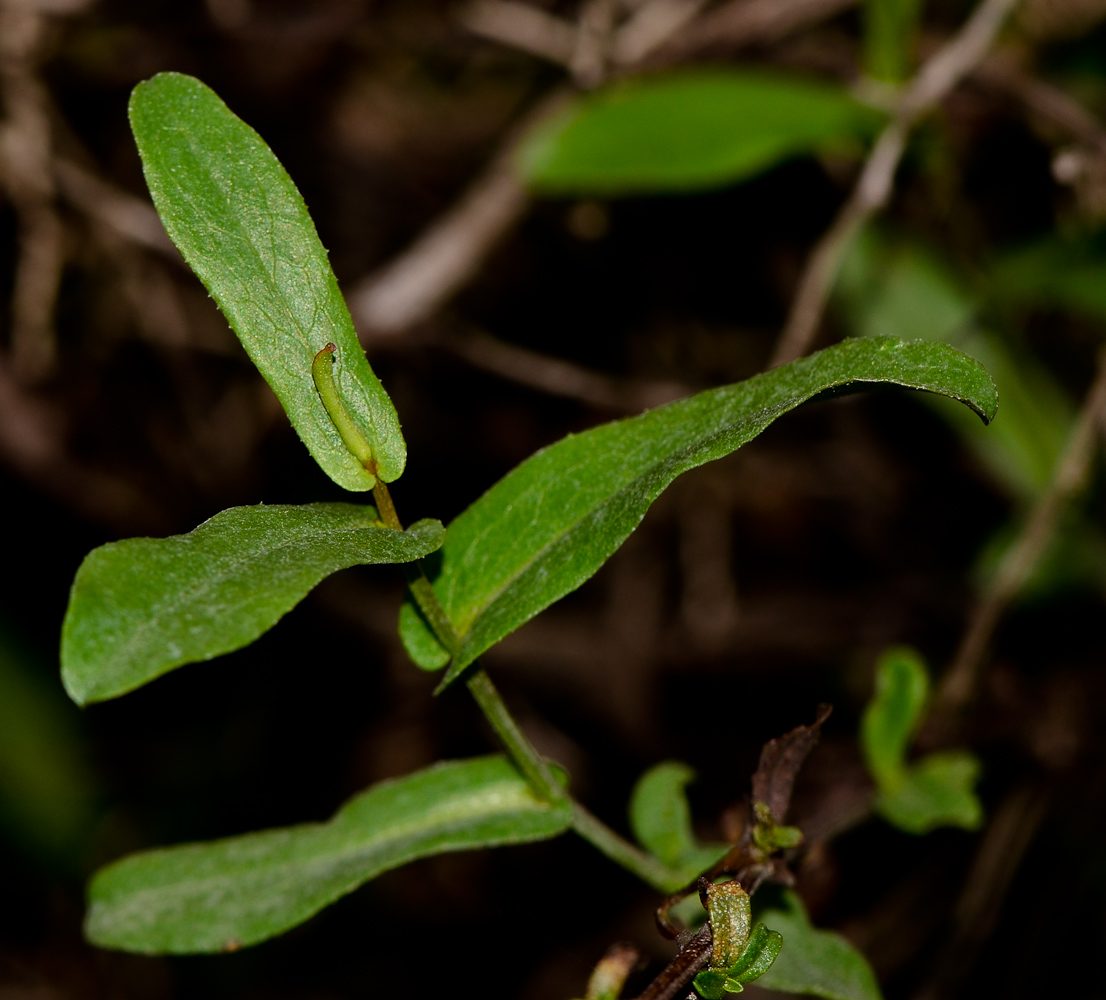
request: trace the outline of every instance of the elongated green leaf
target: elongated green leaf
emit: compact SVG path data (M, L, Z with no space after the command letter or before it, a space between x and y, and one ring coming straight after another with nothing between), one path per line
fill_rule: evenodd
M925 667L917 653L907 647L897 647L884 652L877 665L874 696L866 708L861 721L861 745L870 771L882 785L901 783L905 769L905 755L925 707L929 690L929 678Z
M638 781L632 794L629 811L631 827L638 842L672 869L679 872L686 884L717 861L728 851L728 844L700 845L694 835L685 788L696 776L688 765L678 761L667 761L650 768Z
M741 383L710 390L646 413L571 436L535 454L501 480L450 525L434 590L462 638L461 649L445 679L447 684L486 649L590 577L637 526L653 501L679 474L734 451L787 412L821 394L851 391L865 385L892 384L946 394L964 402L988 421L998 408L994 385L981 365L947 346L873 339L849 341ZM424 651L436 648L422 621L408 605L401 619L401 632L409 653L424 667L441 666L441 657L427 658Z
M523 177L533 188L546 193L614 195L709 188L744 180L787 159L829 147L857 147L883 123L884 115L858 103L841 88L805 80L743 71L699 70L633 79L580 99L554 118L540 125L521 147L518 162Z
M403 533L378 525L375 508L336 502L299 506L255 506L226 509L188 534L161 539L134 538L101 546L86 557L75 578L63 626L61 652L63 683L79 705L122 695L183 664L210 658L247 645L270 628L323 578L340 569L359 564L411 562L439 548L445 532L439 522L424 519Z
M361 491L373 488L374 476L350 453L323 405L312 379L312 359L329 341L337 345L336 381L341 400L372 449L380 478L389 483L401 475L407 452L393 405L366 360L324 250L299 191L264 141L199 80L179 73L162 73L136 87L130 101L130 119L149 188L168 234L218 303L246 350L277 395L301 439L326 473L346 490Z
M788 993L819 996L831 1000L882 1000L879 985L869 963L859 951L845 939L836 933L816 929L811 925L802 902L795 892L788 890L781 893L781 905L758 913L758 919L783 936L783 946L773 964L757 982L761 987Z
M446 852L548 839L565 831L572 821L570 804L545 805L534 798L523 779L505 759L495 756L438 764L403 778L382 782L348 801L329 822L264 831L207 843L191 844L133 854L97 872L89 888L90 906L86 920L86 937L100 946L144 953L192 953L215 952L254 944L292 928L377 875L417 859Z

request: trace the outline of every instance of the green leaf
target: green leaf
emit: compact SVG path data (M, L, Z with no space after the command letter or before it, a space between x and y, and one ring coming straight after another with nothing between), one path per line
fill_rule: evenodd
M62 678L71 697L79 704L120 696L183 664L210 658L245 646L267 631L327 575L352 565L411 562L440 547L444 533L441 523L424 519L403 533L379 525L374 507L339 503L322 503L303 506L257 506L226 509L188 534L161 539L135 538L100 546L86 557L75 578L62 630Z
M869 769L877 784L876 811L894 825L909 833L921 834L940 826L957 826L975 830L983 821L982 807L973 790L980 773L979 761L965 750L931 754L912 765L906 763L906 755L913 735L923 715L929 691L929 677L924 663L915 651L901 646L884 652L877 665L875 694L865 710L861 724L861 746Z
M491 757L441 763L403 778L380 783L348 801L329 822L263 831L206 843L191 844L133 854L99 871L91 882L85 931L89 941L104 947L151 954L216 952L254 944L290 929L379 874L421 858L442 853L551 838L567 830L571 822L571 805L539 803L513 767L503 757Z
M819 395L841 393L885 383L946 394L964 402L988 421L995 413L998 398L989 376L979 364L947 346L871 339L849 341L737 384L710 390L629 419L602 425L541 450L501 480L450 524L434 589L462 638L461 650L442 683L448 684L486 649L592 576L636 527L656 497L681 473L728 454L758 435L777 418ZM441 663L423 656L437 645L418 617L409 613L402 618L404 644L418 664L432 669Z
M929 678L923 662L916 652L906 647L896 647L885 652L877 662L874 695L864 712L861 723L861 745L869 769L881 786L900 784L905 774L905 756L926 704L929 690Z
M736 70L693 70L629 80L579 99L561 113L539 125L521 146L517 163L525 181L541 193L607 195L694 190L715 187L747 179L793 157L829 148L861 148L861 141L872 135L886 120L882 114L857 102L843 88L796 78Z
M727 974L725 970L704 969L695 976L693 983L695 991L705 1000L721 1000L727 994L726 985Z
M908 770L902 782L879 789L875 802L876 811L895 826L909 833L921 835L941 826L956 826L971 830L979 829L983 821L983 808L973 790L981 771L978 759L966 751L949 751L927 755Z
M639 843L669 867L678 872L686 884L717 861L728 851L728 844L700 845L694 836L685 788L695 777L694 771L683 762L669 761L654 766L639 779L633 791L629 807L631 829Z
M921 0L865 0L863 9L865 72L874 79L889 83L900 83L908 79L913 69L913 45L922 8Z
M845 939L836 933L815 929L810 922L800 898L791 889L781 893L781 904L758 914L765 924L783 936L783 947L775 961L757 983L764 988L788 993L812 995L834 1000L881 1000L879 985L869 963L860 952Z
M316 391L312 376L313 358L329 341L337 345L336 381L343 404L372 449L380 479L390 482L402 475L407 451L392 402L366 361L347 308L302 197L279 161L257 133L233 114L213 91L194 78L177 73L162 73L134 88L129 105L130 120L151 194L168 234L217 302L248 353L278 397L298 434L320 466L336 483L351 491L371 490L375 478L348 450Z
M726 985L730 992L740 992L732 987L736 985L746 984L762 977L774 963L782 948L782 936L779 932L768 929L764 923L757 923L753 929L750 939L742 956L727 972L727 980Z
M1106 237L1101 232L1090 236L1068 238L1055 234L999 256L992 264L989 275L991 295L1002 304L1023 307L1042 307L1062 310L1093 320L1106 321Z

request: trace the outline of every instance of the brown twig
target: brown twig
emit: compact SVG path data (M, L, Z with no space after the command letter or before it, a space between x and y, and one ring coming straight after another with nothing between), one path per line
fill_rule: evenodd
M473 34L504 44L566 67L571 60L576 43L576 28L572 23L531 4L512 0L475 0L460 9L457 16L460 23Z
M709 923L704 923L686 942L678 954L645 989L636 1000L672 1000L684 989L688 986L695 976L709 960L712 948L712 936Z
M951 934L932 966L929 980L915 996L915 1000L936 1000L955 996L996 924L1003 902L1025 856L1047 814L1049 792L1041 787L1025 786L1009 794L996 811L978 846L975 858L956 906Z
M700 56L732 51L746 46L763 46L773 44L802 29L815 25L857 5L858 0L732 0L696 19L649 55L645 60L649 65L667 65Z
M452 334L441 339L442 346L475 367L548 394L577 401L598 409L633 414L689 395L694 390L678 382L614 378L562 359L506 343L479 330Z
M23 381L36 382L49 375L55 366L57 348L53 320L54 306L63 268L63 229L55 208L51 161L50 97L38 74L39 51L46 26L44 17L35 4L19 0L4 0L0 5L0 84L5 114L0 151L0 177L17 213L19 225L19 253L12 296L12 318L10 348L15 372Z
M181 266L186 266L178 251L166 233L157 212L149 202L122 191L77 163L64 157L56 157L52 166L59 192L71 205L124 238L148 250L153 251Z
M347 299L362 338L398 335L430 318L479 271L485 258L526 212L531 199L516 175L514 160L519 140L537 123L560 109L573 91L566 86L541 99L519 126L508 133L487 167L444 214L430 224L412 244L382 268L355 283ZM729 49L780 38L835 14L857 0L735 0L731 7L757 5L756 16L735 19L724 34ZM648 45L623 33L634 25L633 17L611 39L612 56L624 70L645 64L667 41L658 31L651 32ZM557 28L557 41L525 42L521 29L512 43L530 52L539 43L543 57L571 63L563 30ZM626 62L617 54L633 47L640 62ZM667 28L675 33L682 25L679 17L668 17ZM692 31L698 20L682 29ZM693 53L685 46L682 58Z
M408 249L379 271L358 282L346 298L361 336L397 334L431 317L437 309L475 275L486 256L525 211L530 199L518 178L513 162L518 139L536 122L555 112L569 98L568 88L558 88L540 102L511 133L482 175L470 186L452 208L430 225Z
M61 501L82 515L116 528L133 531L137 528L153 531L164 529L157 512L157 506L126 481L74 459L66 450L64 421L60 412L45 400L29 393L12 374L9 364L0 359L0 458L36 488Z
M983 0L959 32L923 65L900 98L893 117L878 138L849 197L832 224L811 253L787 321L770 364L774 367L794 360L808 352L817 333L834 280L847 247L859 229L890 201L895 174L913 126L982 61L1017 0Z
M706 0L649 0L640 6L619 30L613 40L611 56L613 62L620 66L632 66L645 60L693 19L706 4Z
M1106 130L1097 119L1064 91L1026 72L1006 53L994 53L981 63L972 77L987 87L1010 94L1022 103L1028 111L1070 134L1076 141L1100 154L1106 153Z
M986 652L1002 614L1024 586L1054 535L1060 515L1071 500L1081 492L1087 481L1095 451L1095 442L1099 427L1106 418L1106 353L1105 349L1099 356L1096 375L1065 449L1056 466L1050 483L1034 507L973 612L956 654L938 690L933 717L944 720L954 719L971 700L977 688Z

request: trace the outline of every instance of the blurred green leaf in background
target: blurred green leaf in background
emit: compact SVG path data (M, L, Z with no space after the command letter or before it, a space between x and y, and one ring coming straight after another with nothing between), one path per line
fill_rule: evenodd
M0 625L0 824L23 848L49 862L63 860L69 863L90 835L96 817L93 779L85 758L80 732L80 714L65 696L54 669L37 669L34 658L26 653L8 628Z
M914 42L922 10L922 0L864 0L863 17L864 70L870 77L881 82L895 84L904 82L912 73Z
M931 754L911 764L907 760L908 749L924 715L929 693L929 675L918 653L901 646L884 652L876 665L875 692L864 713L861 725L861 745L869 770L877 785L875 810L894 825L910 833L920 834L941 826L958 826L968 829L977 829L983 820L982 807L973 790L981 769L977 758L965 751L952 750Z
M667 761L656 765L640 777L633 791L629 810L631 827L638 842L666 865L680 873L684 884L688 883L724 856L730 845L720 843L700 844L694 834L685 788L696 776L688 765L678 761Z
M539 125L522 146L517 159L523 178L534 190L551 195L622 195L689 191L717 187L748 179L792 158L827 151L862 153L864 144L886 120L884 114L858 102L844 88L824 83L751 70L691 70L629 80L580 98L550 120Z
M917 241L873 225L859 235L845 260L835 291L839 311L852 335L914 337L947 342L982 362L997 384L1001 403L999 417L985 430L956 406L929 394L922 401L951 425L991 480L1013 503L1013 520L996 532L978 556L976 574L981 585L997 569L1024 516L1049 483L1074 427L1076 407L1066 390L1044 364L1011 332L1001 334L983 326L978 316L995 300L1004 305L1060 305L1077 311L1094 300L1093 288L1106 286L1106 256L1096 259L1086 243L1079 248L1049 241L999 259L992 270L971 287L938 252ZM1076 510L1068 514L1022 595L1031 596L1075 584L1089 585L1106 592L1106 541L1100 529ZM1106 300L1103 296L1101 318L1106 319Z

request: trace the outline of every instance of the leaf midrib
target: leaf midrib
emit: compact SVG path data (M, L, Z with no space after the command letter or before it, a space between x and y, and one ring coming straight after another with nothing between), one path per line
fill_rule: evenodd
M475 626L488 609L528 571L540 559L597 513L607 507L617 498L666 463L674 463L692 450L705 447L731 430L735 424L767 414L775 407L763 407L752 414L740 418L724 428L687 446L680 451L652 464L638 475L625 483L600 502L583 513L552 538L525 563L508 576L502 585L481 604L468 625L461 633L463 653L464 644ZM475 536L469 547L493 529L495 525L489 525L488 529Z
M181 890L202 893L206 888L240 880L244 875L262 876L313 867L334 868L340 863L358 860L396 844L401 847L403 841L413 839L415 835L440 836L455 831L460 825L472 820L486 821L521 813L552 813L552 806L526 797L525 788L499 788L482 792L476 803L486 806L489 801L505 803L491 811L471 806L444 810L429 826L416 819L372 833L374 839L347 846L337 845L306 858L293 858L273 864L266 864L249 870L194 878L186 878L135 891L124 891L114 898L98 901L103 905L111 905L114 899L141 900L150 896ZM320 835L340 832L342 811L329 821L308 827L300 827L299 831Z

